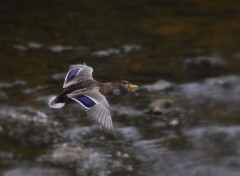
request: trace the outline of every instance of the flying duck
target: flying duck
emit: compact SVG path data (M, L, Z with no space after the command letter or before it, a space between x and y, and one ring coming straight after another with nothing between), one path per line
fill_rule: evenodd
M131 84L127 81L120 81L108 83L102 83L94 80L92 76L93 68L84 64L77 65L70 65L68 73L66 74L63 86L63 90L58 96L54 96L49 99L49 106L52 108L61 108L67 103L65 102L74 101L86 110L88 117L98 122L102 128L106 130L111 131L113 127L108 101L106 100L105 95L112 93L115 90L119 90L123 92L133 92L139 86Z

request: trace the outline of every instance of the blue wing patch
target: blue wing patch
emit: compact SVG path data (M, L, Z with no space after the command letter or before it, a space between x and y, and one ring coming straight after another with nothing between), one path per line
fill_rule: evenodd
M93 107L96 103L91 99L89 97L85 96L82 95L82 96L77 97L76 99L82 103L82 104L88 108L89 108Z
M73 79L77 74L79 70L80 69L74 69L72 70L68 73L67 80Z

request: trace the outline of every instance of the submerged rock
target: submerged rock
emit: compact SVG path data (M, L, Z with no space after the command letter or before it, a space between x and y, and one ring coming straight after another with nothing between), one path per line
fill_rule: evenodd
M239 123L239 116L240 110L239 106L240 102L240 77L236 76L222 76L224 77L212 78L207 79L202 82L190 83L179 85L175 87L174 91L169 92L168 96L177 101L181 109L184 109L184 123L189 124L195 124L215 122L228 123L234 120L235 123Z
M50 162L56 164L60 164L64 165L66 164L70 166L72 164L84 159L86 157L85 155L85 151L79 146L75 144L71 143L64 143L60 144L57 144L53 146L53 149L50 153L39 158L38 161L43 162Z
M1 164L8 164L12 162L10 161L12 161L17 158L14 157L17 157L13 154L15 153L5 152L7 151L0 151L0 158Z
M67 51L70 51L74 48L71 46L66 46L60 45L57 45L49 47L49 50L54 53L59 53Z
M82 138L87 137L90 135L93 135L94 132L98 130L99 130L99 129L98 125L93 124L92 126L81 126L77 125L73 126L69 129L68 129L63 132L63 136L64 138L73 142L79 142L79 143L83 141L84 139Z
M18 50L21 51L28 51L28 48L26 46L22 45L16 45L18 44L14 45L13 44L13 48Z
M113 54L120 54L121 51L119 49L111 48L110 49L97 51L92 54L94 57L103 58L103 57L107 57Z
M197 68L204 68L202 69L210 68L219 67L225 64L225 63L220 56L216 55L215 55L211 57L208 57L200 56L189 59L187 59L185 60L183 65L184 69Z
M13 49L14 48L21 51L28 51L32 49L32 50L37 49L38 49L42 48L42 44L35 42L30 42L25 45L21 45L19 44L13 45Z
M187 129L184 132L184 136L186 136L190 141L191 139L192 147L193 148L201 153L202 158L206 158L206 157L210 159L210 161L218 161L218 164L225 168L229 167L230 164L231 166L231 161L235 162L236 169L237 168L239 168L240 164L239 153L240 141L239 143L240 137L240 130L239 126L213 126L209 127L203 126L202 127L198 127Z
M150 113L162 115L165 114L167 114L173 111L173 107L174 103L173 100L169 99L158 99L154 101L149 105L149 107Z
M17 80L16 81L8 83L4 82L0 82L0 89L4 89L13 88L19 87L18 88L23 86L27 84L26 83L25 81Z
M136 108L130 106L116 105L111 105L111 111L112 111L118 114L119 115L123 115L131 117L139 117L144 116L144 114L141 110L135 109Z
M154 126L163 127L167 126L176 127L180 127L181 123L182 125L183 110L175 105L174 101L171 99L161 99L161 98L152 102L149 106L149 110L148 112L153 115L159 117L162 122L164 122L164 124L157 122L159 123L154 124Z
M48 118L48 115L43 112L39 110L36 110L30 107L26 108L21 108L5 106L1 106L0 111L0 126L2 130L0 132L0 136L3 136L9 139L16 141L21 144L24 145L34 145L45 144L51 142L53 142L58 139L58 135L61 130L61 126L58 122Z
M108 160L104 154L99 151L91 149L84 149L78 145L77 144L69 143L65 143L61 144L58 144L52 147L54 149L47 154L42 156L38 159L39 162L44 163L48 163L60 165L63 167L68 168L74 168L75 172L79 175L91 175L91 174L99 176L108 175L109 169L111 167L110 160Z
M129 44L131 45L124 45L121 47L124 53L127 53L140 50L143 48L139 45L133 44Z
M29 49L38 49L42 48L42 44L37 42L29 42L27 45Z
M118 134L126 140L131 141L129 140L133 141L136 141L140 139L141 139L142 136L140 132L137 128L133 126L128 126L130 127L126 127L118 128L117 130Z
M104 50L100 50L93 53L92 55L95 57L101 58L108 57L111 55L116 54L123 54L139 50L142 48L140 45L132 44L128 44L130 45L123 45L119 48L111 48Z
M57 165L61 167L70 169L74 171L78 175L88 175L105 176L120 172L129 173L133 171L133 167L130 163L131 158L130 154L125 151L121 149L112 148L114 144L110 142L108 143L111 145L107 145L108 149L106 150L102 148L100 143L92 141L87 141L95 144L91 144L87 147L82 147L84 142L86 142L86 138L80 141L82 144L75 143L71 142L57 144L52 146L52 148L45 154L41 156L37 159L38 162L46 164L52 164ZM101 137L99 142L103 142L103 137ZM96 140L96 138L93 139Z
M8 99L8 97L6 93L1 91L0 92L0 99Z
M66 75L65 73L55 73L57 74L53 74L52 77L54 80L59 81L63 81Z
M240 102L240 77L234 76L225 76L223 77L206 79L205 81L198 83L191 83L180 85L176 88L178 88L177 92L174 94L179 96L177 97L180 97L189 101L192 101L189 103L200 103L205 102L211 100L216 102L217 103L229 103Z
M28 88L23 91L23 92L27 94L34 93L35 93L41 90L45 89L49 87L48 85L42 85L32 88Z

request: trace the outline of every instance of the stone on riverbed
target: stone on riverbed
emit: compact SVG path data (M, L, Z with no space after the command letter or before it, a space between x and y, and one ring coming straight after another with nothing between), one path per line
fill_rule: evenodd
M71 143L64 143L60 144L57 144L53 146L53 150L48 154L41 157L40 157L38 161L43 162L49 162L55 164L64 164L62 165L68 164L68 165L79 161L85 158L86 156L83 149L79 146L75 144Z
M152 102L149 106L149 113L156 116L156 115L164 122L164 127L166 125L173 127L178 127L182 122L182 118L183 114L182 109L181 109L175 105L174 101L171 99L161 99L161 98ZM162 126L163 124L159 124Z
M152 114L157 114L161 115L170 113L173 109L173 104L174 104L173 100L169 99L158 99L154 101L149 105L149 109Z

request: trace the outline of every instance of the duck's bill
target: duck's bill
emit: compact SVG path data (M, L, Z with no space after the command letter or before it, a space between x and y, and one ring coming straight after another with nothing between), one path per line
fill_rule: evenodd
M136 90L138 87L138 86L133 84L129 84L128 88L132 91Z

